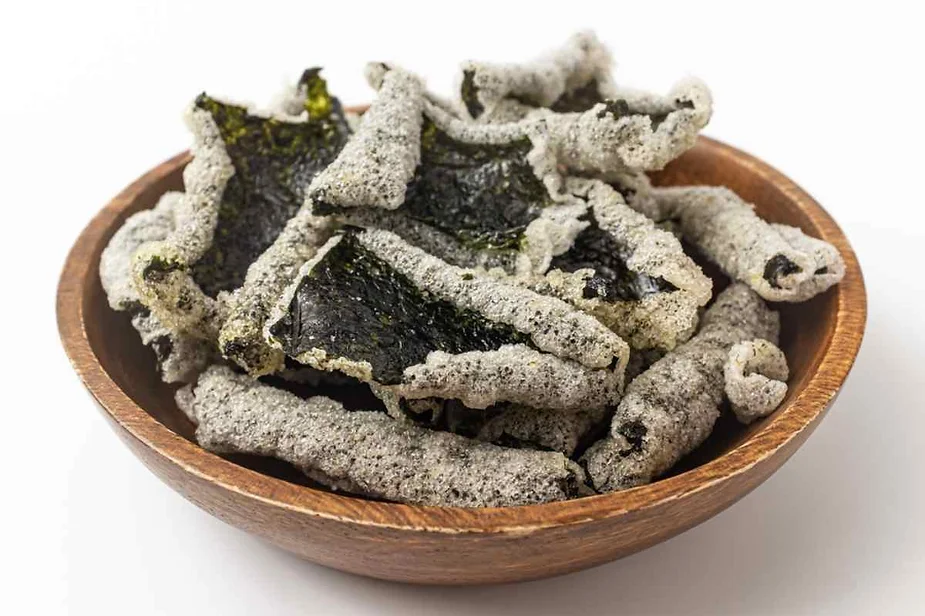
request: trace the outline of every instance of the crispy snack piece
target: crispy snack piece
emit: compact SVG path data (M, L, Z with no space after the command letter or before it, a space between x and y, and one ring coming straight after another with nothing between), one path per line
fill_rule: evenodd
M592 314L627 341L633 349L656 349L669 350L690 337L696 327L699 309L711 299L712 283L683 251L679 242L673 235L656 227L654 222L626 205L620 193L601 181L569 179L568 189L586 199L589 206L589 225L578 235L571 249L551 260L551 270L544 277L534 277L530 285L534 290L561 298Z
M574 454L584 438L604 422L609 413L606 407L583 409L576 412L564 412L553 409L541 409L512 405L483 424L475 437L480 440L508 446L523 447L556 451L570 457Z
M836 248L826 242L805 235L798 228L765 222L755 214L753 206L739 198L733 191L723 187L674 187L653 189L663 217L677 221L685 238L731 277L744 282L768 301L798 302L807 300L839 282L845 274L845 265Z
M148 244L139 251L133 263L133 278L142 300L167 328L214 341L224 317L218 294L234 290L243 283L249 266L268 248L305 201L305 191L315 175L332 161L350 135L339 102L330 96L316 68L303 75L304 111L300 116L266 115L201 94L189 110L188 121L194 135L194 159L183 172L187 192L177 207L175 229L164 241Z
M311 204L307 204L289 221L272 245L249 267L243 285L225 298L226 316L219 332L218 345L222 355L245 369L254 377L278 372L284 368L285 356L282 351L269 345L264 334L265 325L278 299L297 274L301 266L316 254L317 250L331 237L335 226L330 219L314 216L311 210Z
M700 80L688 79L678 83L665 97L625 90L618 93L617 98L611 98L581 113L556 113L541 109L529 115L525 122L545 121L548 130L550 143L559 162L575 172L603 177L618 172L630 170L654 170L663 168L666 164L694 145L699 132L709 121L712 111L712 99L708 88Z
M397 405L401 399L437 398L458 399L471 408L484 408L501 401L556 408L574 409L612 404L619 396L629 349L622 340L590 316L577 311L564 302L449 265L385 231L351 229L331 239L303 269L282 298L267 326L270 342L301 363L325 370L340 371L373 385L387 405Z
M541 126L523 125L504 127L475 126L462 122L428 100L419 79L394 68L371 80L382 86L357 135L328 169L317 177L309 190L316 214L332 214L348 224L388 230L452 264L467 267L499 267L511 273L544 272L553 256L566 250L585 224L578 220L585 210L583 204L560 191L562 180L545 143Z
M383 413L364 411L346 411L338 402L318 396L306 400L215 365L202 375L194 390L178 394L178 403L197 425L196 439L203 448L220 453L243 453L271 456L290 462L313 479L336 490L413 504L469 507L512 506L562 500L585 493L583 469L559 453L504 448L444 432L437 432L392 419Z
M668 470L683 456L692 451L706 439L719 416L724 390L724 368L730 348L737 343L758 338L776 342L779 332L778 314L768 309L760 297L743 284L734 284L721 293L704 315L700 330L693 338L665 356L630 383L612 421L610 435L593 445L582 458L596 490L602 492L614 491L648 483Z
M611 95L615 90L611 77L612 61L610 53L591 31L576 33L560 48L531 62L523 64L498 64L470 61L463 64L460 90L461 98L471 118L483 121L517 120L533 107L546 107L558 112L578 112L587 110Z
M748 424L775 411L785 397L788 389L786 382L789 377L789 371L786 358L781 350L773 343L763 339L757 338L750 341L744 341L735 345L730 349L724 368L725 392L733 411L741 423Z
M329 212L339 208L372 207L394 210L405 202L406 187L414 175L420 161L421 117L424 100L424 88L420 78L399 69L388 70L382 78L377 98L364 115L357 133L329 166L314 178L308 192L317 213Z
M110 306L113 310L130 313L133 325L141 337L143 344L153 349L163 381L171 383L190 381L212 361L214 354L212 346L206 342L181 333L172 332L165 328L149 310L143 306L131 280L131 259L137 250L148 243L163 240L174 229L174 209L182 197L182 193L170 192L163 195L155 208L137 213L126 220L122 227L116 232L101 255L100 266L100 278Z

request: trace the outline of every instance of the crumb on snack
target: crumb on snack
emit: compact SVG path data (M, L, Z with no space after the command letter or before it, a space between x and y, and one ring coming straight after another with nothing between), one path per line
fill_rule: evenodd
M205 448L218 453L245 453L275 457L290 463L314 480L335 490L412 504L468 507L513 506L563 500L586 492L583 469L560 453L506 448L444 432L437 432L392 419L381 412L347 411L336 401L318 396L304 399L238 374L223 366L212 366L200 378L194 389L181 392L178 403L196 425L196 440Z

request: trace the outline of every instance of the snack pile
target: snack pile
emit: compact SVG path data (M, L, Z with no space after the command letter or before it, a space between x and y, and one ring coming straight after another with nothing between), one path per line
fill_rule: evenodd
M610 53L591 33L578 33L559 49L528 64L464 63L457 102L430 93L421 79L396 65L371 63L365 77L378 94L362 117L345 111L316 69L310 69L266 111L201 94L188 109L193 159L184 172L185 192L165 194L154 208L129 217L102 255L99 272L112 309L128 313L144 344L153 350L164 382L182 384L176 402L196 425L196 441L209 451L270 456L289 462L321 485L353 494L412 504L472 507L525 505L623 489L654 481L704 441L724 411L746 424L775 411L787 393L788 366L778 345L779 315L764 302L804 302L842 280L845 266L836 248L793 227L766 222L727 187L653 187L647 176L692 147L711 114L710 90L698 80L684 80L662 97L615 84ZM713 262L732 282L714 298L712 282L688 253ZM370 394L366 409L347 403L337 392L363 389Z

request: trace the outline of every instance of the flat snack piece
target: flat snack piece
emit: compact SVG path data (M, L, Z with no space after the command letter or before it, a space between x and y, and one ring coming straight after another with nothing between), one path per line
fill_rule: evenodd
M305 201L305 192L313 177L333 160L346 141L350 133L339 102L329 95L317 68L306 71L300 83L305 109L299 117L258 113L242 106L223 102L203 94L196 99L186 117L194 135L193 160L184 171L186 193L176 209L176 229L163 241L145 245L134 258L133 278L143 302L170 331L180 331L214 341L225 315L220 295L240 287L251 264L267 250Z
M169 192L164 194L153 209L141 211L131 216L113 236L101 255L100 264L100 278L110 306L113 310L130 314L133 325L141 337L143 344L152 348L163 380L169 383L190 381L212 361L214 354L212 346L204 341L184 334L168 331L148 309L143 306L131 280L131 259L140 247L151 242L163 240L174 229L174 209L183 194L175 192Z
M658 170L695 144L699 132L708 122L712 113L712 99L709 89L699 80L687 79L674 86L667 96L657 96L626 90L586 111L578 113L555 113L541 108L527 116L524 122L544 121L547 127L550 143L559 162L574 172L600 177L626 170Z
M786 396L788 388L786 382L789 377L789 371L786 358L781 350L775 344L763 339L758 338L738 343L730 349L724 368L725 392L733 411L741 423L748 424L757 419L768 415L776 410Z
M665 356L629 384L612 420L610 435L594 444L582 458L596 490L605 493L648 483L668 470L683 456L691 452L709 436L719 415L724 392L724 368L730 348L737 343L758 338L776 342L779 334L779 316L764 304L763 300L744 284L737 283L724 290L703 316L700 331L690 340Z
M410 504L466 507L515 506L562 500L587 492L582 469L562 454L500 447L444 432L437 432L395 420L380 412L346 411L339 403L321 396L304 399L235 373L225 366L213 366L202 375L194 390L178 394L178 403L196 425L196 439L203 448L220 453L243 453L275 457L291 463L314 480L337 490Z
M559 297L592 314L627 341L633 349L655 349L669 350L690 337L696 327L699 309L711 299L712 282L684 252L680 243L673 235L656 227L654 221L628 207L620 193L599 180L569 179L568 188L588 201L590 223L578 236L570 249L552 260L550 270L544 277L535 277L529 287L539 292Z
M461 98L471 118L483 121L515 120L534 107L545 107L557 112L585 111L615 92L611 76L613 62L610 53L591 31L576 33L560 48L531 62L522 64L499 64L471 61L463 64L460 90Z
M754 206L744 201L729 189L722 187L691 187L653 188L662 216L678 222L684 238L731 277L746 283L767 301L799 302L807 300L838 283L844 277L845 265L836 248L824 241L807 236L795 227L767 223L755 214Z
M323 370L339 371L374 385L374 390L393 409L403 399L437 398L457 399L470 408L486 408L502 400L542 408L576 409L613 404L618 400L629 349L621 339L589 315L581 313L562 301L446 264L386 231L349 229L331 239L301 271L281 299L266 329L271 343L299 362Z
M416 246L452 264L467 267L499 267L510 273L543 272L555 255L565 251L585 224L578 220L586 209L580 201L561 191L562 180L539 126L525 125L502 127L477 126L458 120L427 100L420 80L398 69L391 69L381 77L379 94L358 132L334 163L315 179L309 191L316 214L331 214L347 224L389 230Z

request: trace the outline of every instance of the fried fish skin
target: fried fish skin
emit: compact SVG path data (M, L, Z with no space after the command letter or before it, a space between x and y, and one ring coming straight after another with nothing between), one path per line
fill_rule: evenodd
M614 404L619 398L629 348L620 338L597 321L560 300L542 296L520 287L485 277L478 272L451 266L385 231L349 229L336 236L307 264L280 300L266 328L269 340L293 359L322 370L339 371L374 385L387 403L397 404L400 399L432 398L459 399L472 408L485 408L501 400L542 408L576 408Z
M614 90L611 75L613 62L610 52L591 31L582 31L570 37L563 46L533 61L521 64L504 64L470 61L463 64L460 85L460 96L471 118L484 122L494 122L519 119L533 107L546 107L558 112L584 111L608 97ZM510 102L522 109L520 113L511 113Z
M133 279L142 301L168 329L215 342L226 315L222 295L238 288L243 283L249 266L265 251L304 204L306 190L312 178L337 155L350 133L339 102L328 94L317 68L303 74L304 110L299 116L263 112L201 94L187 112L187 121L194 136L192 162L184 169L185 192L176 209L176 227L163 241L150 243L139 250L133 261Z
M778 408L788 392L787 382L789 371L785 355L773 342L759 338L738 343L730 349L724 368L725 393L733 412L741 423L748 424L771 413Z
M692 451L708 437L719 415L724 393L724 368L730 348L737 343L758 338L776 342L779 334L779 315L765 305L762 299L744 284L736 283L722 292L704 314L699 331L694 337L657 361L629 384L613 418L609 436L591 446L582 459L596 490L610 492L648 483L667 471L683 456Z
M212 366L200 378L194 389L178 393L178 403L197 426L195 436L201 446L217 453L244 453L275 457L291 463L313 479L336 490L411 504L468 507L516 506L563 500L587 492L582 469L560 453L506 448L443 432L437 432L396 420L381 412L347 411L337 402L320 396L303 399L240 374L224 366Z
M131 273L131 260L141 246L164 239L174 228L174 210L182 197L181 193L169 192L164 194L154 208L139 212L128 218L113 236L102 253L99 266L100 278L110 306L114 311L130 313L133 326L139 334L144 345L150 347L154 352L162 380L169 383L190 382L214 359L215 348L208 342L186 334L170 331L143 305L133 283Z
M805 235L800 229L784 225L767 223L756 214L752 206L726 187L688 187L652 188L652 194L658 202L661 216L678 223L683 237L732 278L746 283L767 301L804 302L841 281L845 272L844 262L836 248L827 242Z

